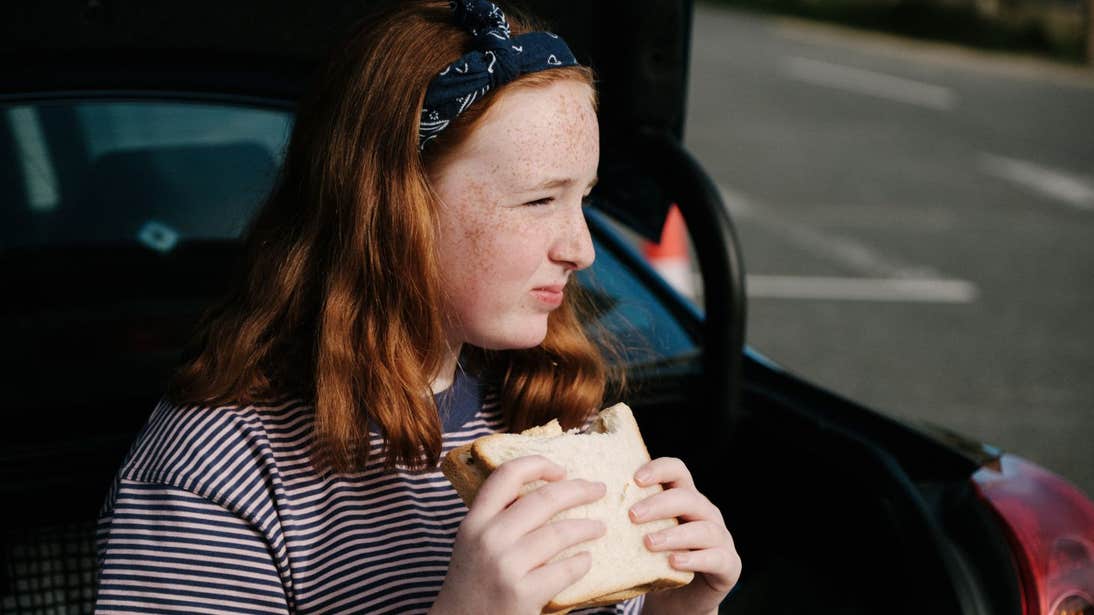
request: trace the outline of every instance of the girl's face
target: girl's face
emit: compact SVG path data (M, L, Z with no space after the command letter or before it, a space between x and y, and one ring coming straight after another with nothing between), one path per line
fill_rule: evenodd
M589 86L575 80L564 80L544 87L515 89L502 94L470 137L450 156L448 162L430 178L441 200L439 254L444 275L443 287L449 324L448 336L453 345L467 343L487 349L513 349L537 346L546 336L548 314L561 304L565 285L575 271L588 267L594 260L594 250L582 209L583 201L595 183L599 156L599 130Z

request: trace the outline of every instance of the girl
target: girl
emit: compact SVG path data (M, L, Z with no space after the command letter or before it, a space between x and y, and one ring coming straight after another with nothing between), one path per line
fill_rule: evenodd
M483 434L524 429L557 418L565 429L586 424L603 402L608 369L583 329L571 277L595 259L581 204L597 179L599 136L592 72L578 64L563 40L524 19L511 21L490 1L390 3L374 14L330 57L310 95L301 103L279 182L247 233L245 263L234 292L206 315L191 352L132 448L106 500L99 523L99 579L96 612L533 614L589 570L587 553L547 564L561 550L603 535L604 523L592 519L547 523L557 512L601 498L604 485L565 479L560 468L540 456L512 460L491 475L468 511L439 470L440 455ZM638 471L640 485L663 483L666 490L635 505L634 522L679 517L682 525L647 539L650 550L692 551L672 565L698 573L691 584L585 613L712 613L736 582L742 567L719 511L697 491L682 461L661 457ZM517 499L522 484L548 480L543 488Z

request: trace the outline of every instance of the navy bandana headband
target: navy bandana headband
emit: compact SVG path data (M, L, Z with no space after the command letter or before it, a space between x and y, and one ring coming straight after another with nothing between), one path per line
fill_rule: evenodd
M577 61L567 45L559 36L549 32L530 32L511 39L509 26L501 9L489 0L452 0L448 5L454 12L455 22L468 30L473 36L473 49L448 66L433 79L427 89L421 113L419 128L419 151L472 103L491 89L511 81L521 74L553 68L577 65Z

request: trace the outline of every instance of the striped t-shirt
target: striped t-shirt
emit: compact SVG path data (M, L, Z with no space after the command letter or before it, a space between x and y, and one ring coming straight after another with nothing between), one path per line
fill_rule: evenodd
M313 426L313 408L293 401L263 406L178 406L161 400L128 454L105 500L97 530L99 576L95 613L426 613L444 582L457 530L468 510L438 467L425 473L383 472L380 434L372 433L369 462L363 472L349 474L321 473L312 466L306 453ZM481 393L479 383L460 371L452 387L437 396L444 429L443 454L482 435L507 431L494 390ZM584 609L572 613L641 613L643 595L611 607Z

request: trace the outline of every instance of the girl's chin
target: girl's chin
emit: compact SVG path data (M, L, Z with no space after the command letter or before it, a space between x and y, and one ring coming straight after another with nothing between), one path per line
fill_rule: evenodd
M544 340L547 334L546 317L538 326L529 326L518 331L494 331L489 334L475 337L470 343L481 348L489 350L515 350L531 348L540 345Z

